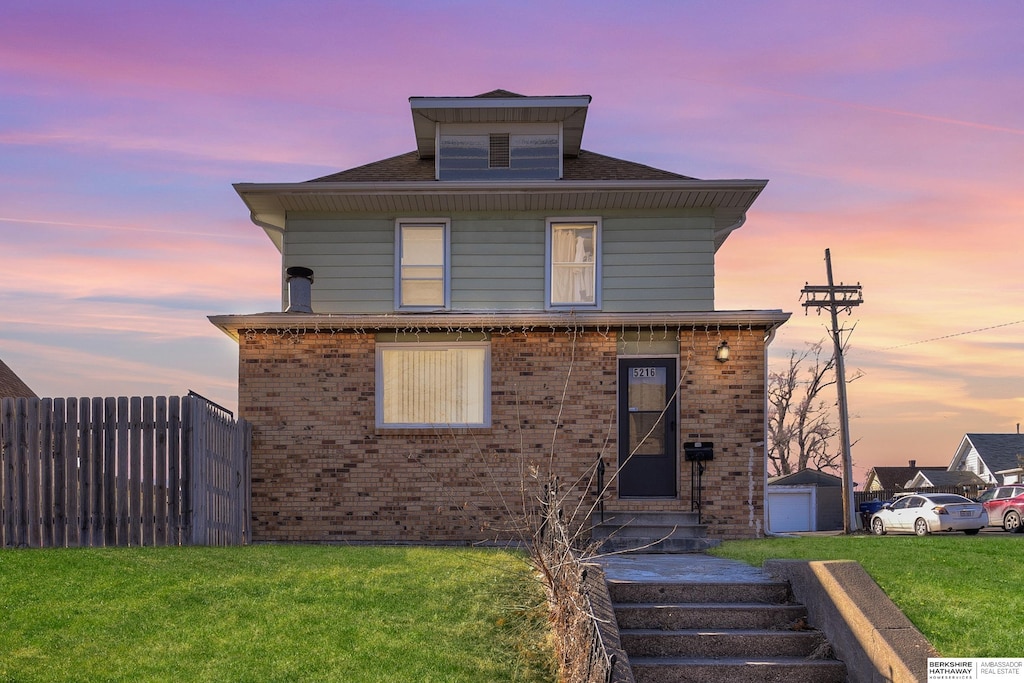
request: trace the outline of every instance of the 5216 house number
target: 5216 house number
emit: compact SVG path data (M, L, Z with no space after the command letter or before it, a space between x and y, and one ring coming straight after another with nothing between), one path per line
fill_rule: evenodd
M638 367L636 368L632 368L632 378L638 379L641 378L657 378L656 367Z

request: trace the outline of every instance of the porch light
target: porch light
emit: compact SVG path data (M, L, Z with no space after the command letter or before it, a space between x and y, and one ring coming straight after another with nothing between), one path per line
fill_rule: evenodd
M723 363L728 362L730 355L730 349L726 340L721 341L716 350L715 358L718 362Z

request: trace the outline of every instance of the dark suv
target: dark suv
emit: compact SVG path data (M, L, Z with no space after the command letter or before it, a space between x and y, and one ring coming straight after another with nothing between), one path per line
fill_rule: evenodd
M978 498L978 502L982 503L988 513L990 526L1000 526L1008 532L1022 532L1022 519L1024 519L1024 484L1019 485L1006 485L987 490Z

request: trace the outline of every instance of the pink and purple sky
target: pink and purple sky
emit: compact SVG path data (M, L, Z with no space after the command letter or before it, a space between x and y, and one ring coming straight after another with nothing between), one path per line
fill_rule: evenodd
M965 432L1013 432L1024 419L1024 191L1024 2L872 2L287 2L274 0L87 3L11 0L0 12L0 356L41 396L201 393L231 408L236 404L236 347L205 316L278 310L279 253L254 224L230 183L302 181L414 149L409 96L472 95L499 88L530 95L592 94L583 148L701 178L766 178L770 185L718 254L718 309L780 308L795 313L771 347L773 363L826 336L827 317L804 314L798 296L805 283L825 283L824 249L831 248L836 280L863 283L865 303L844 320L853 331L847 367L865 374L849 387L857 481L874 465L947 465Z

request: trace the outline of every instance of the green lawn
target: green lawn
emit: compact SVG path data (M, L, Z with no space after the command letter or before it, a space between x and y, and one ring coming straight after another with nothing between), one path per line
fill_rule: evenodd
M0 550L0 681L402 681L553 681L544 593L524 555L506 551L445 548L299 546L285 545L223 548Z
M864 535L787 538L725 542L713 553L760 566L765 559L794 559L817 560L846 559L858 561L942 655L948 657L1018 657L1024 654L1024 590L1020 589L1024 562L1024 534L986 534L970 537L963 534L879 537Z

